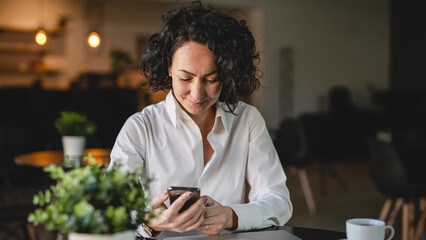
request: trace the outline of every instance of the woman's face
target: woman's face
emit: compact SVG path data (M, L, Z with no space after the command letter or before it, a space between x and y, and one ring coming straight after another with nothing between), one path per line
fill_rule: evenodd
M218 80L218 75L213 52L208 49L205 45L193 42L185 42L182 46L177 49L172 57L172 63L169 67L169 73L172 78L172 86L174 95L181 106L190 116L201 116L211 110L213 105L218 101L222 87L222 82Z

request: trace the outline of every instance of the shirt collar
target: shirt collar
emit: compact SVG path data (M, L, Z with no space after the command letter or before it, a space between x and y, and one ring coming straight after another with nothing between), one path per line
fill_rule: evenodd
M176 113L177 103L175 98L172 92L172 90L170 90L166 97L165 101L166 107L167 112L171 120L174 127L176 127Z
M174 127L176 127L177 120L178 114L177 116L177 111L181 110L183 111L178 105L178 103L173 94L173 90L170 90L166 97L165 101L166 107L167 112L171 120ZM229 132L229 127L227 124L226 116L227 116L224 110L223 109L226 105L227 104L217 102L219 103L216 103L216 109L215 120L216 122L220 120L226 131Z
M217 104L216 102L216 116L215 114L216 123L218 123L220 119L221 121L219 122L221 122L225 130L225 131L229 133L229 129L228 122L226 116L228 116L225 112L223 108L227 105L226 104L222 102L218 102Z

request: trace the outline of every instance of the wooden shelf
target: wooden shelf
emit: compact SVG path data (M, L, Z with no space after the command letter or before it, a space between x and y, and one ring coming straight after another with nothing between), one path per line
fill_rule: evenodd
M0 75L10 74L17 75L23 75L36 74L40 74L54 76L60 74L61 72L60 70L50 69L43 70L39 71L33 70L20 70L17 68L0 68Z
M26 35L31 34L35 35L38 30L39 29L24 29L16 28L4 27L0 26L0 34L5 34L3 33L12 34L24 34ZM48 35L58 36L59 35L63 35L66 33L66 29L64 28L57 28L59 29L49 30L45 30Z
M23 54L44 54L47 52L47 48L43 46L34 45L30 45L28 46L13 44L15 45L9 44L5 45L7 44L0 43L0 53L4 53Z
M52 55L65 54L59 50L64 48L64 38L66 31L65 29L47 30L46 32L48 36L48 42L45 46L40 46L36 44L34 39L37 29L23 29L6 27L0 26L0 75L29 75L38 74L54 76L59 74L62 72L57 69L50 69L46 64L46 58Z

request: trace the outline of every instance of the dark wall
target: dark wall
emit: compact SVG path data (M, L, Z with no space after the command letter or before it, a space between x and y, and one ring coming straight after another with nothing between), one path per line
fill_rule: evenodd
M426 92L426 5L426 1L416 0L392 0L391 3L391 88L393 91L416 92Z
M61 138L54 127L54 120L59 117L61 111L75 111L87 114L89 118L93 120L98 127L98 131L94 135L87 138L86 147L91 148L112 148L116 137L126 119L138 110L138 94L136 90L124 89L97 89L77 90L59 91L23 88L0 89L0 170L8 171L10 176L27 176L19 179L25 182L35 171L29 167L17 166L14 162L14 156L21 154L35 151L48 150L62 150Z
M388 123L391 129L408 129L416 132L426 139L426 128L425 124L426 118L426 32L426 1L420 0L391 0L391 54L390 91L384 95L383 101Z

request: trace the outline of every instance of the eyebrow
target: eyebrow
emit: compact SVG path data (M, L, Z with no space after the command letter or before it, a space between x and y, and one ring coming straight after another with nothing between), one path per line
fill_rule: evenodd
M177 70L183 72L192 76L196 76L196 74L190 72L184 69L179 69ZM206 77L214 74L218 72L218 70L215 70L211 72L204 75L203 77Z

